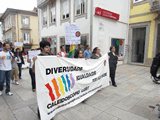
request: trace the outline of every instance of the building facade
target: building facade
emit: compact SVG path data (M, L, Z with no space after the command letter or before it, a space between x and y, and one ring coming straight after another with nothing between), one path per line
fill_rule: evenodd
M3 37L2 30L2 24L0 22L0 41L3 41Z
M132 64L137 64L146 66L150 66L152 63L152 59L160 49L160 15L159 17L160 9L160 1L158 0L131 0L130 11L130 19L129 24L130 22L129 35L130 44L129 59L129 63Z
M122 0L113 0L115 1L107 0L37 0L38 5L39 32L40 40L47 40L51 42L52 53L56 54L56 52L60 51L60 47L61 45L65 45L66 50L68 54L70 45L66 45L65 44L65 37L66 33L65 26L67 24L75 24L80 25L81 31L81 44L85 45L84 46L84 50L87 44L91 46L91 50L95 47L99 47L101 49L101 53L102 55L109 52L109 47L112 45L116 45L117 53L118 54L124 57L125 45L128 44L128 41L129 15L129 11L130 1ZM118 44L121 42L123 44ZM116 2L117 4L114 3Z
M37 48L39 47L39 43L38 26L38 13L34 11L30 11L20 10L8 8L6 10L0 18L1 23L2 21L3 41L15 43L13 42L22 42L24 43L24 47L26 51L29 49L33 48Z

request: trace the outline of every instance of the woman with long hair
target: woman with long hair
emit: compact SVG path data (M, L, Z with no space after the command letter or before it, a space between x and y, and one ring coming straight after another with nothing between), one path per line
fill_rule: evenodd
M77 50L76 56L73 57L75 58L83 58L83 51L81 50Z
M98 59L103 56L100 54L100 49L97 47L96 46L93 50L92 54L91 59Z

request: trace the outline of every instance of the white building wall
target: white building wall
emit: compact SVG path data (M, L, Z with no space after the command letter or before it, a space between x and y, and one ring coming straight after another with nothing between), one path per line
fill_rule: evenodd
M89 44L90 42L90 37L91 17L93 18L92 38L91 42L92 44L92 49L95 47L100 47L99 44L100 43L99 38L99 24L101 21L104 25L104 28L105 30L103 42L101 42L101 47L102 45L101 52L102 55L109 52L109 48L111 45L111 38L114 38L125 39L125 44L128 44L128 36L129 16L129 11L130 1L128 0L93 0L93 6L92 11L93 15L91 15L91 0L88 0L87 7L87 20L85 17L77 19L76 19L74 23L74 1L76 0L70 0L71 2L71 12L70 10L71 23L80 24L81 28L81 34L88 34L89 38ZM57 0L56 5L56 26L49 26L49 4L47 7L48 20L47 23L47 28L42 28L42 20L41 11L40 9L38 13L39 19L39 28L40 40L45 37L56 36L57 36L57 51L59 51L60 37L65 37L65 24L69 24L69 22L67 22L60 24L61 17L60 16L60 0ZM119 21L112 20L107 18L104 18L99 16L95 16L95 7L100 7L102 8L121 15Z
M59 47L60 41L60 37L65 37L65 24L69 24L69 22L67 22L60 24L61 17L60 14L61 16L60 9L60 0L57 0L56 5L56 18L57 26L53 25L55 26L49 26L49 5L47 5L47 14L48 18L46 19L48 19L47 24L47 28L42 28L42 21L41 12L40 8L38 13L39 19L39 27L40 39L41 41L43 37L57 36L57 51L61 50L60 49ZM89 34L90 32L90 0L88 0L87 13L87 20L85 17L81 18L75 20L75 23L74 20L74 0L71 0L71 9L70 14L71 20L71 24L79 24L81 27L81 32L82 36L84 34Z
M108 53L111 45L111 39L114 38L121 39L125 39L125 44L128 44L128 35L129 17L129 11L130 1L128 0L94 0L93 11L94 9L93 16L93 35L92 33L93 40L93 44L92 42L93 47L100 47L102 55L103 54ZM95 8L98 7L99 7L112 12L116 13L120 15L120 19L117 21L110 19L99 16L95 16ZM104 25L104 37L102 34L102 36L104 39L104 41L102 43L101 40L101 34L99 34L99 23L103 23ZM126 58L125 60L125 64L127 62ZM100 46L99 43L101 43L102 44Z

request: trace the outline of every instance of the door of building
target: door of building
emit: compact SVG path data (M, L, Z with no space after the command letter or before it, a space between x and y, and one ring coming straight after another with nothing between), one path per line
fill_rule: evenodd
M157 30L157 34L156 47L156 55L160 50L160 24L159 22Z
M146 27L140 27L138 28L132 28L132 35L130 45L131 43L130 57L130 61L131 63L144 64L145 60L145 52L146 46L145 48L146 40Z

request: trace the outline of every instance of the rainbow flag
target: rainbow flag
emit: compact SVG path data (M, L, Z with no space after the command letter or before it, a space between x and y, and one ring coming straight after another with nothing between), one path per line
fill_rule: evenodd
M73 43L70 47L70 50L68 58L72 58L75 52L76 52L76 48L74 44Z

